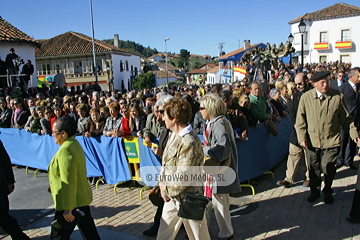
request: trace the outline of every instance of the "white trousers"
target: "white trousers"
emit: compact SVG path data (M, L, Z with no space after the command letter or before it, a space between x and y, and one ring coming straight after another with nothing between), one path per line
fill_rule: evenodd
M230 210L230 203L229 194L213 194L212 197L212 202L209 203L207 207L206 216L208 223L210 223L211 214L211 210L213 207L216 219L216 220L220 230L218 237L221 238L228 237L234 234L233 228L231 223Z
M179 202L174 200L168 201L170 202L165 202L160 222L160 226L158 231L157 240L174 240L180 228L182 223L184 224L187 234L188 238L191 240L210 240L210 237L208 229L206 217L205 217L200 221L192 220L181 218L177 215L179 208Z

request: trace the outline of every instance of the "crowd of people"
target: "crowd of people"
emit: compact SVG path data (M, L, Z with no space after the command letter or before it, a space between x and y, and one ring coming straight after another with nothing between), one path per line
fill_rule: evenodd
M352 68L350 64L335 63L307 64L302 68L282 63L276 71L269 71L269 77L264 85L257 77L250 74L243 79L234 83L193 86L189 85L137 90L124 93L117 91L102 91L98 85L63 87L59 88L54 83L49 87L29 88L25 83L20 90L15 87L3 90L0 100L0 127L22 129L42 135L53 135L57 143L63 146L71 144L79 146L73 136L96 137L103 135L107 137L122 137L133 136L143 138L146 143L162 161L164 167L172 166L177 168L177 172L186 172L189 167L201 165L205 158L210 158L217 162L229 161L227 166L238 172L238 156L235 140L245 141L251 138L248 127L258 127L263 123L274 137L278 132L274 121L281 122L283 118L290 116L293 127L290 142L286 178L276 184L291 188L295 182L295 176L301 157L305 155L307 170L304 186L310 187L309 202L315 202L320 196L320 164L325 174L324 203L333 204L331 185L337 168L346 165L354 169L353 161L356 145L360 143L358 132L360 128L360 111L357 111L357 86L360 81L359 68ZM189 239L210 239L207 226L210 220L209 214L213 208L220 231L218 235L219 239L232 239L234 232L231 223L229 207L229 194L235 194L241 191L238 175L230 186L217 186L210 173L207 177L203 187L197 188L191 186L181 187L162 181L158 183L161 195L153 226L144 232L145 235L157 235L159 239L174 239L183 222ZM210 200L201 222L178 217L179 203L189 192L208 197ZM57 215L63 214L69 221L73 219L71 211L78 208L89 213L88 205L91 201L90 197L84 200L87 204L71 205L57 208ZM360 221L360 214L357 204L352 211L350 221ZM62 155L55 155L50 168L56 172L55 162ZM204 141L200 142L198 134L204 135ZM159 144L153 145L155 138L159 138ZM54 235L63 234L53 228ZM73 127L63 123L71 120ZM90 215L88 223L92 226L93 221ZM352 91L346 93L349 84ZM82 169L74 169L83 175ZM59 186L53 185L50 192ZM79 161L84 164L83 156ZM360 197L358 190L356 200Z

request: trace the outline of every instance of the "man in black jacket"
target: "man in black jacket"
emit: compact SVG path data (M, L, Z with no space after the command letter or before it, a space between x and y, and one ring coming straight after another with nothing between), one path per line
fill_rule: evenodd
M29 80L32 78L29 76L32 76L34 72L34 67L29 59L28 61L27 59L27 64L24 65L22 69L22 74L26 74L26 76L23 76L20 83L20 86L23 86L24 82L27 85L29 85Z
M11 47L10 52L6 57L5 61L7 66L8 75L14 75L18 74L18 67L15 65L13 60L17 58L18 58L18 56L15 52L14 48L12 48ZM11 77L12 79L12 85L15 85L15 77Z
M349 75L349 80L344 83L340 86L340 90L344 96L345 101L347 108L353 119L358 131L360 130L360 98L358 90L358 85L360 81L360 68L357 67L350 70ZM357 169L357 167L353 164L353 160L356 153L356 142L352 141L348 132L343 130L341 132L341 137L342 141L339 155L337 159L336 167L339 168L344 165L353 169Z
M24 234L18 224L16 219L9 215L9 201L8 196L14 189L14 185L15 181L10 160L10 159L1 141L0 142L0 227L12 237L12 239L16 240L31 239L25 234Z
M293 101L290 108L290 114L291 122L293 126L292 133L290 139L289 153L288 157L287 166L286 176L284 180L276 182L278 186L291 187L294 185L296 172L301 159L304 154L304 149L301 147L299 145L295 128L296 115L300 100L300 98L309 88L307 76L303 73L298 73L295 77L295 83L297 87L297 91L294 95ZM309 173L308 164L306 160L306 155L305 158L306 166L307 170L305 174L306 179L303 183L304 186L307 187L309 186Z

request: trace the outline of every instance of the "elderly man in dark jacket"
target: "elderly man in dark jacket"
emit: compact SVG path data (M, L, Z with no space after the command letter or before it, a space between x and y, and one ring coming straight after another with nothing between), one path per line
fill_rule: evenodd
M31 239L25 234L24 234L18 224L16 219L9 215L9 203L8 196L14 189L14 185L15 181L10 160L10 159L1 141L0 142L0 227L12 237L12 239L18 240Z

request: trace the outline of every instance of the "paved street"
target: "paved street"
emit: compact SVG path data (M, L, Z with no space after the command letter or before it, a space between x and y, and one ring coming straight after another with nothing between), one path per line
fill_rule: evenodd
M354 185L356 180L356 171L344 167L338 170L334 184L334 195L335 201L333 205L324 205L323 200L323 195L312 205L305 200L309 193L307 188L303 188L300 181L294 188L285 188L276 186L275 182L284 178L286 166L286 161L282 161L274 170L276 180L272 180L271 175L260 176L260 183L255 186L256 195L252 196L249 188L244 188L243 194L237 198L231 198L232 220L235 231L235 239L360 239L360 226L348 223L345 219L349 213L352 201ZM128 185L120 186L115 195L111 186L104 185L98 190L94 190L94 200L92 204L92 212L102 239L156 239L143 236L142 232L151 226L155 210L147 198L148 191L144 191L144 200L139 199L139 188L130 189ZM24 228L27 234L33 239L41 240L48 239L50 229L49 227L52 216L50 215ZM216 239L218 230L214 215L209 229L212 239ZM300 166L296 180L301 180L304 172L304 166ZM82 239L78 230L73 233L72 240ZM181 229L176 239L185 239L185 231ZM360 161L356 161L357 166Z

